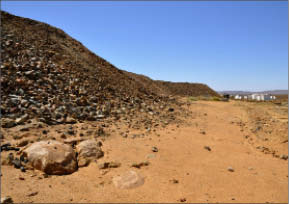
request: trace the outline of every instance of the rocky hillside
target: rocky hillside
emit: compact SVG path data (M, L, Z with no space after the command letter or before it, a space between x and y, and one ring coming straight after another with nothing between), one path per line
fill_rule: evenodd
M43 23L29 19L15 16L1 11L1 50L2 54L1 73L1 113L3 118L17 119L15 123L21 123L30 118L36 117L48 123L55 123L70 122L74 120L100 120L109 117L119 118L123 116L135 117L137 112L159 117L169 109L165 106L173 107L177 102L166 95L203 94L215 94L207 86L197 91L180 90L185 86L168 82L156 82L146 77L126 72L118 69L108 62L90 51L79 42L67 35L61 30Z
M184 83L180 82L176 83L177 82L161 81L155 81L155 83L159 86L163 87L163 88L167 94L171 95L188 96L214 96L219 97L221 96L212 89L206 85L205 84L197 83Z
M172 82L167 81L153 80L146 76L128 72L125 73L127 74L135 80L140 83L145 87L149 87L152 92L153 90L156 94L161 95L165 95L184 96L213 96L220 97L220 95L212 89L205 84L197 83Z

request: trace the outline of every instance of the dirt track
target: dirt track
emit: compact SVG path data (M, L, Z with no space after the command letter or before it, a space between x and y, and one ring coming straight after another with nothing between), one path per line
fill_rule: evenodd
M288 202L288 160L277 158L284 154L288 156L288 140L284 142L287 137L288 123L287 107L272 105L235 102L215 102L195 101L189 107L192 112L192 118L188 118L189 125L171 126L165 129L161 129L142 138L123 138L118 134L125 127L120 127L103 142L104 158L97 161L117 161L121 163L121 167L107 170L99 170L96 163L92 163L87 167L81 168L73 174L65 176L51 176L45 179L40 172L32 171L22 172L10 166L1 166L2 175L1 180L1 196L11 196L15 202L126 202L180 202L180 198L188 202L260 202ZM135 189L117 189L112 182L113 177L132 168L145 177L145 184ZM133 162L141 162L149 160L150 165L137 169L130 167ZM252 109L258 112L258 119L263 126L256 132L252 120L256 120L257 114L252 114ZM258 146L266 147L268 151L262 152ZM151 149L154 145L159 151L154 153ZM271 124L269 120L263 121L267 118L275 118ZM211 151L206 150L203 146L209 146ZM171 182L172 179L178 180L178 184ZM228 167L232 167L234 172L228 171ZM38 193L33 196L27 196L34 192ZM257 135L264 135L265 139ZM24 180L18 178L23 176ZM274 127L279 127L278 131Z

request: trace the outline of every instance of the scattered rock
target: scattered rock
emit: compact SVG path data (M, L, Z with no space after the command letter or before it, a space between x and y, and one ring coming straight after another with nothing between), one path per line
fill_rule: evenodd
M77 166L75 154L71 146L52 140L48 141L44 141L36 142L23 151L23 156L28 159L29 163L33 167L46 173L46 174L59 175L68 174L72 173L77 170Z
M78 144L76 147L78 154L78 166L80 167L87 166L91 161L92 160L98 159L104 156L104 153L98 143L94 140L85 140Z
M234 172L234 170L230 165L227 169L228 171L233 172Z
M174 108L169 108L168 110L169 112L173 112L174 110Z
M205 149L209 151L211 151L211 148L208 146L204 146L204 150Z
M26 172L26 171L25 167L21 166L20 169L22 172Z
M128 171L118 176L114 177L113 179L113 183L117 188L124 189L129 189L138 187L144 184L144 179L141 175L134 171Z
M281 159L286 160L288 159L288 156L287 155L283 155L282 154Z
M23 147L27 145L28 143L29 145L29 140L25 139L27 140L23 140L21 141L16 145L19 147Z
M148 161L144 161L146 162L134 163L132 164L131 167L140 168L144 166L148 166L150 163Z
M65 122L69 124L75 124L77 122L74 118L70 117L67 117Z
M22 167L21 161L17 158L15 158L12 162L12 163L14 166L14 168L20 169L21 165Z
M101 163L98 165L99 169L115 168L117 168L121 166L121 163L117 162L104 162L102 163Z
M29 119L29 115L27 114L25 114L21 117L16 119L15 121L17 124L21 124L25 122Z
M25 180L25 178L23 177L19 177L19 180Z
M11 144L9 143L8 143L1 145L1 149L0 147L1 152L4 151L11 151L9 150L19 151L20 149L16 147L11 146Z
M180 182L176 179L172 179L168 182L175 184L178 184Z
M16 126L16 124L14 120L9 118L1 118L1 127L4 128L10 128Z
M27 195L29 197L35 196L39 193L36 191L34 192L33 192Z
M13 201L11 197L10 196L6 196L2 198L1 199L1 203L6 204L13 203Z

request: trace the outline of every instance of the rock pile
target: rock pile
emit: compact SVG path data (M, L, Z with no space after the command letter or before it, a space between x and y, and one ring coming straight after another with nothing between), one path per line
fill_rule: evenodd
M143 83L126 72L118 69L103 59L92 53L80 43L69 36L62 31L49 25L28 19L14 16L1 11L1 60L1 91L2 95L1 102L1 127L9 128L26 122L33 118L50 125L64 123L73 123L86 120L93 121L109 119L116 120L122 119L134 128L141 126L149 128L153 125L161 124L165 126L176 119L177 115L181 113L178 102L173 98L161 94L161 88L157 91L147 83Z

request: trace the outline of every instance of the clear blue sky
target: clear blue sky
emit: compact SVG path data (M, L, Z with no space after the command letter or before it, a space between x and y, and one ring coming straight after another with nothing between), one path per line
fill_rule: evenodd
M1 1L2 9L16 15L30 18L41 21L60 28L83 44L96 54L104 58L119 68L133 72L146 75L154 79L205 83L217 91L226 90L240 90L257 91L288 88L288 2L235 2L231 1L223 2L212 1L206 2L193 1L189 2L179 2L175 1L163 2L103 2L95 1L83 2L79 1L71 2L57 2L53 1L47 2L5 2Z

